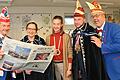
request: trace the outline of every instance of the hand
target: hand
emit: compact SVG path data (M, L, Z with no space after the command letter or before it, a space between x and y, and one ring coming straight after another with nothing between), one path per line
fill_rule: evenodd
M4 55L3 51L1 49L0 51L0 59L2 59Z
M68 69L66 73L67 78L68 77L72 74L71 69L72 69L71 66L72 68L72 63L69 63L68 65Z
M25 70L26 74L29 74L30 75L32 71L33 70Z
M100 49L101 48L102 42L100 39L94 36L91 36L91 42L96 44L96 47L97 45Z
M67 70L67 72L66 76L68 77L72 74L71 70Z

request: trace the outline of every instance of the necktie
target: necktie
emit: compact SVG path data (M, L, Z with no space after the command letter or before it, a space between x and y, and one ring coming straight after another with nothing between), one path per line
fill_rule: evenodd
M96 33L100 33L101 31L101 34L103 30L101 29L96 31L98 32Z
M99 30L97 30L98 35L101 40L102 37L102 31L104 30L101 29Z
M79 35L77 35L76 39L76 43L74 44L79 44Z
M78 52L80 50L80 46L79 42L80 38L80 35L77 35L75 45L75 50Z

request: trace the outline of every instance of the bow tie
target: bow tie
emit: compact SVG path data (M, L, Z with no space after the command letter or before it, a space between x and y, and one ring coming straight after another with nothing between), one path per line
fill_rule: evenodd
M100 30L96 30L97 33L104 31L101 29Z

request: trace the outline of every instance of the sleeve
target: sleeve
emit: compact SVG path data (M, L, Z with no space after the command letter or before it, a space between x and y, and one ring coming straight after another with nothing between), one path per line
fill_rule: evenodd
M49 47L50 43L50 35L46 37L46 45L48 45Z
M27 35L23 36L20 40L20 41L25 42L26 42L27 38Z
M103 42L102 45L101 50L103 54L112 53L120 53L120 27L116 28L115 29L115 25L113 30L114 31L110 33L110 40L107 40L108 42L104 44Z
M19 40L23 42L23 39Z
M46 43L44 39L43 38L39 39L42 41L42 45L46 45Z
M68 45L67 47L68 51L67 49L68 53L68 63L72 63L72 45L70 36L68 34L68 41L67 39L68 44L66 45Z

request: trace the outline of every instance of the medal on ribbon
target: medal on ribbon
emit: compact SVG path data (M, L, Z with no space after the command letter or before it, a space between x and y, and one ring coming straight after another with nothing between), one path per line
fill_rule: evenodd
M56 50L55 48L56 52L55 50L55 55L60 55L61 51L60 53L60 47L61 39L61 35L60 38L58 42L58 47L56 47L56 43L55 38L54 36L54 43Z

